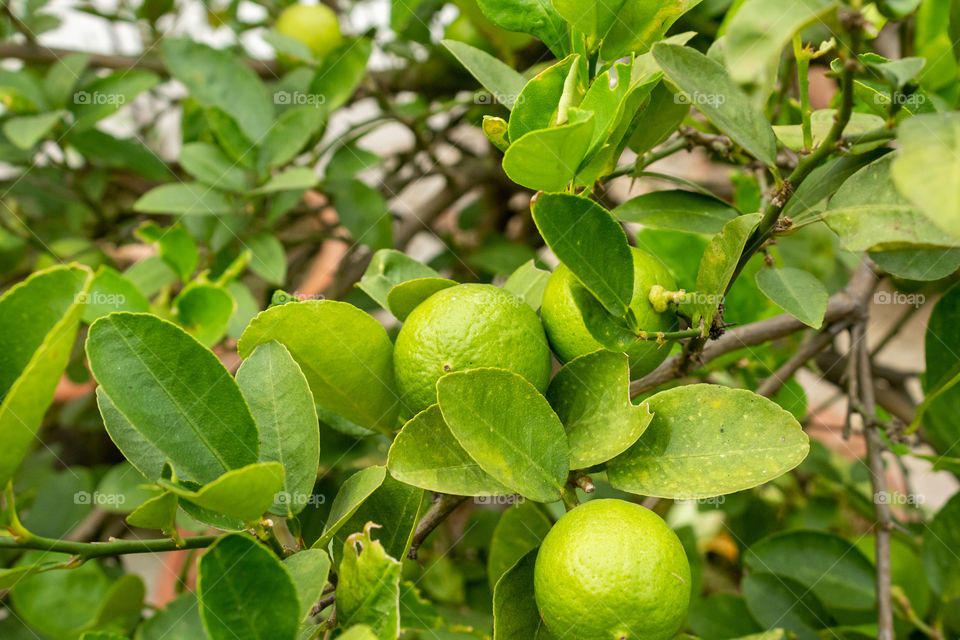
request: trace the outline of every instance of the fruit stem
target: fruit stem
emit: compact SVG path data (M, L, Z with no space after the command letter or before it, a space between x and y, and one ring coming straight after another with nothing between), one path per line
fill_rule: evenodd
M573 487L566 485L561 490L561 497L565 507L568 512L579 506L580 502Z

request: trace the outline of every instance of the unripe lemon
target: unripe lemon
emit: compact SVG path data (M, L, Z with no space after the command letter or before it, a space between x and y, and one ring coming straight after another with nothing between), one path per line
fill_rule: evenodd
M541 315L550 344L561 362L567 362L581 355L601 349L602 345L590 334L574 301L574 288L583 287L567 266L560 264L550 277L544 292ZM632 247L634 270L634 290L630 307L635 315L639 328L650 333L675 331L678 326L677 316L671 311L657 313L647 299L652 285L659 285L670 292L677 289L676 281L668 269L652 255ZM669 355L669 348L660 346L654 340L642 341L633 344L626 352L629 357L631 376L635 378L645 375L658 366Z
M691 590L690 567L683 547L676 535L659 516L642 506L617 499L598 499L586 503L565 514L547 534L538 552L534 574L535 597L542 619L554 636L574 640L667 640L674 637L683 625L688 610Z
M295 4L283 10L276 21L275 30L279 33L298 39L309 47L316 58L321 59L334 49L342 44L343 39L336 14L328 7L320 4L316 5L305 5Z
M485 367L503 368L522 376L542 392L546 389L551 371L550 353L545 334L535 311L520 298L498 287L487 284L461 284L434 293L414 309L407 318L396 339L394 358L396 381L404 403L414 414L437 402L436 381L448 372Z

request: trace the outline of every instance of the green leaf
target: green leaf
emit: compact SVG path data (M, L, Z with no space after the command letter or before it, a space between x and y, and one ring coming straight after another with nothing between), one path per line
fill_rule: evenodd
M696 295L689 310L689 314L695 327L702 319L704 328L710 325L726 291L747 241L760 221L761 213L740 216L725 224L722 231L711 239L705 250L698 267L696 283Z
M704 234L716 234L721 232L724 225L739 215L735 209L721 200L695 192L678 190L652 192L635 197L618 206L610 213L621 222L640 223L646 227Z
M51 65L43 80L43 91L52 106L57 107L64 107L70 98L76 84L81 78L88 65L92 54L84 53L74 53L64 56Z
M766 296L785 311L815 329L819 329L822 325L828 301L829 295L823 283L809 272L793 268L767 268L756 273L756 284Z
M102 265L97 271L89 291L84 299L83 321L89 324L98 318L115 311L145 312L149 310L149 302L132 282L110 267Z
M388 299L389 291L395 286L406 281L421 278L438 277L439 275L435 270L394 249L380 249L373 256L362 278L356 286L368 295L384 309L389 310Z
M539 39L559 58L567 54L569 38L566 25L549 0L478 0L478 4L485 17L505 30L533 35Z
M265 87L253 71L242 62L241 58L226 50L219 50L187 38L164 39L162 55L165 64L173 76L185 85L191 97L204 106L219 108L234 119L248 139L258 141L267 133L273 124L274 110Z
M689 112L689 106L688 101L679 99L663 82L652 89L649 100L637 117L638 124L629 137L629 147L640 156L664 142L677 130Z
M298 190L312 188L318 184L318 180L312 169L304 167L296 167L281 172L273 176L263 185L253 192L257 194L266 194L290 190Z
M808 438L794 417L771 401L750 391L705 384L697 384L667 390L651 396L647 401L654 414L653 420L641 438L632 448L609 464L608 479L615 488L644 495L682 499L706 498L740 491L768 482L795 467L805 458L809 449Z
M495 588L501 577L531 551L537 548L551 528L553 523L542 507L533 502L521 501L504 510L491 537L487 567L488 579L491 589Z
M143 621L138 628L135 636L137 640L196 640L203 637L205 633L200 615L197 598L194 592L187 591L168 604L165 608L157 612L151 617Z
M323 300L290 303L261 312L250 324L239 341L238 348L241 357L248 358L258 344L276 340L285 346L300 366L308 381L317 404L344 417L357 425L387 433L394 432L400 405L394 383L393 360L393 346L383 327L369 315L347 303Z
M777 0L747 0L736 12L727 25L723 52L726 65L732 78L740 84L758 86L771 86L775 78L767 77L771 69L776 70L784 49L796 33L802 30L805 26L822 19L837 6L836 0L800 0L795 3L787 4Z
M96 129L90 129L82 132L70 131L67 141L89 161L92 165L127 169L151 180L160 181L170 179L171 175L169 167L153 152L138 142L117 138Z
M618 317L625 317L633 294L633 262L626 235L622 228L605 209L591 200L567 194L540 194L530 203L533 218L542 236L561 262L569 268L577 278L601 303L609 312Z
M385 199L378 191L358 179L325 183L324 189L331 197L332 203L338 214L340 221L349 231L355 241L376 250L392 247L392 218Z
M124 69L103 77L98 77L75 93L70 108L74 115L73 130L82 131L91 128L99 121L115 113L139 94L150 89L160 82L159 77L150 72L133 69Z
M225 335L236 306L234 299L224 287L203 282L190 282L172 302L171 307L173 319L204 346L213 346Z
M438 277L427 277L408 280L398 284L391 288L387 296L388 308L399 321L404 322L409 314L422 302L438 291L457 285L456 281Z
M917 77L926 64L926 59L917 57L907 57L895 60L890 60L874 53L861 54L860 59L867 68L878 73L892 88L901 89Z
M826 207L827 199L835 193L845 181L866 165L882 156L886 151L878 150L860 155L837 157L815 169L798 187L784 208L783 216L791 219L795 228L817 220Z
M245 244L251 252L250 268L255 273L271 284L282 286L286 279L287 267L285 251L283 246L276 236L268 232L263 232L248 239Z
M550 276L550 272L537 267L535 259L531 259L515 270L508 278L503 286L505 290L521 298L535 310L539 310L545 289Z
M10 118L3 123L3 132L10 141L19 148L26 150L30 149L49 133L60 121L65 112L59 111L54 111L32 116L23 116Z
M905 120L898 129L898 140L901 146L901 152L891 166L891 176L899 192L905 196L938 226L951 236L957 236L956 230L960 224L960 194L957 189L933 189L930 185L951 184L960 179L960 113L950 112L938 114L921 114Z
M831 200L822 218L840 238L841 247L850 251L934 248L947 248L960 247L960 237L944 231L895 189L891 173L895 155L890 153L861 169L844 183Z
M370 537L370 528L366 526L363 532L351 535L346 541L343 548L343 560L339 566L337 593L338 618L345 627L356 624L367 624L380 640L397 639L400 628L399 603L401 563L388 555L380 543Z
M924 533L923 558L930 584L934 591L945 600L960 598L960 561L957 557L956 550L960 541L960 493L952 497L936 514Z
M217 107L204 108L204 115L211 132L219 145L233 161L243 168L255 169L256 147L241 129L236 120L224 110Z
M942 388L960 373L960 335L954 330L960 320L960 287L953 286L935 304L928 321L925 336L925 375L922 379L924 393L928 397ZM926 436L936 451L944 455L950 455L960 435L956 417L960 411L960 387L955 386L950 390L940 393L929 405L923 419Z
M127 460L145 477L151 480L156 480L162 476L167 460L166 456L142 436L139 432L116 407L101 386L96 389L97 403L106 430L111 439Z
M5 486L33 445L47 409L53 401L54 392L69 359L84 307L80 303L92 285L93 275L87 268L76 266L57 266L32 274L29 278L5 291L0 298L0 438L3 443L0 453L0 485Z
M323 535L313 544L312 548L324 549L343 525L350 519L360 506L383 482L386 476L386 468L382 466L371 466L360 470L349 477L341 486L332 504Z
M490 142L502 152L506 151L510 143L508 135L508 122L502 118L488 115L484 115L482 121L482 130Z
M302 41L292 36L274 31L268 31L262 36L265 41L272 46L277 53L290 58L295 61L314 62L314 57L309 46Z
M366 75L367 65L373 46L370 38L351 38L345 40L343 44L328 54L318 69L309 89L311 94L324 97L324 105L327 113L331 113L343 106L351 97Z
M296 588L290 575L281 562L264 546L247 535L231 534L220 539L204 553L199 562L197 588L203 622L211 640L295 640L297 633L300 609Z
M836 109L822 109L814 111L811 115L811 127L813 148L819 147L827 137L836 120ZM853 136L870 132L883 128L885 124L883 118L872 114L853 112L844 131L844 135ZM803 149L804 145L802 129L802 125L783 125L774 127L774 131L779 141L785 146L796 151ZM883 143L874 142L852 146L855 153L861 151L868 145L877 146Z
M278 462L264 462L250 465L229 471L213 481L195 490L176 483L160 479L160 486L181 498L193 503L203 509L210 510L247 523L257 522L271 506L284 486L284 466Z
M215 145L202 142L193 142L184 145L180 152L179 161L184 170L199 181L207 185L223 190L242 193L251 187L248 175L240 167Z
M587 74L586 65L582 57L578 55L571 55L539 73L528 81L517 98L508 122L508 134L510 140L517 141L525 134L567 122L567 112L569 107L578 105L583 98Z
M625 0L617 12L617 16L605 36L599 52L604 60L614 60L635 53L643 53L649 50L657 41L661 40L673 24L684 14L699 4L702 0L679 0L667 3L651 3L646 0Z
M496 100L508 109L513 108L526 83L523 76L499 60L486 52L471 46L465 43L452 40L443 40L442 43L479 82L485 88L494 96Z
M224 193L198 182L187 183L165 184L152 189L138 199L134 204L134 211L145 213L178 214L185 215L213 215L233 213L236 209Z
M303 549L283 560L283 563L289 572L296 587L301 608L301 622L308 618L314 604L320 599L327 581L330 565L330 560L326 552L318 549Z
M772 128L763 114L753 106L749 98L727 74L722 65L689 47L661 43L653 46L653 55L668 78L685 93L689 101L715 125L749 153L769 166L776 166L776 141Z
M511 640L518 638L548 640L546 628L540 616L534 596L534 569L537 551L530 551L515 565L505 572L495 585L493 597L493 640Z
M282 492L270 508L270 512L279 515L292 516L302 511L311 495L317 474L320 447L319 442L318 419L310 387L300 368L285 347L280 343L271 341L258 346L240 366L236 375L236 381L246 400L257 425L260 438L260 462L281 462L284 470Z
M132 526L150 529L158 529L166 535L176 535L176 519L178 503L178 498L174 493L165 492L160 495L150 499L139 506L127 516L126 522Z
M473 460L456 439L444 420L438 405L433 405L412 418L396 437L390 449L387 466L392 476L401 482L432 491L455 495L483 496L511 494L509 490L489 475Z
M744 596L751 614L764 628L781 627L794 633L799 640L819 640L820 636L817 631L831 626L832 619L816 596L806 588L792 579L767 573L751 573L741 583Z
M935 250L898 250L878 252L871 252L870 257L882 271L909 280L932 281L947 277L960 268L960 249L947 249Z
M547 129L529 132L519 139L514 140L504 155L503 164L504 171L511 180L530 189L546 191L562 191L574 179L590 147L594 129L593 114L589 115L586 119Z
M744 563L752 571L760 573L770 573L791 578L813 592L828 608L870 610L875 609L876 595L876 572L870 560L850 542L828 533L816 531L789 531L766 538L751 546L744 557Z
M631 447L647 428L653 418L646 403L632 404L629 391L630 375L626 354L600 350L577 358L565 365L553 379L545 395L566 428L570 454L570 469L584 469L608 461Z
M562 424L545 399L534 387L520 376L505 370L488 368L449 373L437 382L439 405L444 419L454 436L481 468L508 488L532 500L543 502L558 501L569 467L569 457Z
M143 224L135 231L135 235L143 241L156 244L160 256L179 276L182 280L187 281L196 269L199 262L199 254L196 241L186 228L179 223L167 228L162 228L152 221L148 221Z
M226 472L257 462L259 448L256 425L235 382L217 357L173 324L147 314L113 313L98 320L91 326L86 344L91 370L110 402L146 444L159 451L190 478L202 483L211 482ZM149 478L148 472L131 460ZM170 367L171 361L178 364L176 370Z
M751 616L747 608L746 601L741 597L730 594L722 593L696 599L691 602L687 623L689 629L699 637L707 639L726 638L744 638L761 631L761 628Z
M143 582L139 576L128 574L120 577L112 584L97 608L96 615L91 626L99 628L109 627L128 632L139 622L144 604L145 587Z
M258 161L260 167L264 169L282 166L294 159L304 148L309 141L318 133L326 122L327 112L321 105L306 104L290 108L278 117L268 133L260 143L260 149Z

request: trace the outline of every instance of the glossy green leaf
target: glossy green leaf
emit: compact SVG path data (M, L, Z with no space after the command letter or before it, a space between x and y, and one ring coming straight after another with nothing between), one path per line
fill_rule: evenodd
M247 535L234 533L220 539L204 553L199 562L197 588L202 619L211 640L294 640L297 633L300 609L296 588L290 575L281 562L266 547Z
M287 569L296 587L301 608L301 621L307 618L315 603L320 599L327 581L330 565L330 560L326 552L318 549L303 549L283 560L283 564Z
M408 280L398 284L391 288L387 297L389 309L397 319L403 322L407 317L419 304L438 291L457 285L456 281L438 277L427 277Z
M721 200L695 192L678 190L652 192L638 196L627 201L612 210L612 216L623 222L640 223L646 227L680 231L692 233L713 234L720 233L724 225L738 215L735 209Z
M326 523L323 535L314 543L313 548L324 549L341 527L345 524L361 505L383 482L386 476L386 468L382 466L371 466L360 470L349 477L341 486L332 504Z
M283 171L273 176L264 184L253 192L257 194L267 194L291 190L301 190L315 187L318 183L318 180L312 169L304 167L295 167Z
M396 437L390 449L387 465L391 475L402 482L431 491L455 495L487 496L510 494L509 490L485 472L467 453L454 436L444 421L438 405L433 405L412 418Z
M175 525L178 503L178 498L174 493L165 492L160 495L150 499L137 507L126 518L127 523L132 526L150 529L158 529L166 535L174 535L176 532Z
M584 469L607 461L624 452L634 444L654 418L645 402L635 406L631 401L629 389L630 375L626 354L600 350L577 358L566 364L552 380L545 395L566 429L569 448L571 469Z
M627 238L622 228L604 208L591 200L567 194L539 194L532 202L531 207L533 218L541 234L557 256L608 311L618 317L625 317L633 294L633 262Z
M679 0L667 3L650 3L645 0L625 0L621 5L609 30L605 35L600 50L601 56L607 60L614 60L633 53L645 53L658 41L662 39L671 26L684 14L699 4L702 0Z
M229 471L213 481L195 490L187 488L179 484L163 480L158 481L163 488L175 494L182 499L190 501L201 508L216 512L246 522L256 522L273 505L277 496L283 487L284 467L278 462L264 462L250 465Z
M22 282L10 288L0 297L0 439L3 443L0 453L0 484L5 485L35 442L36 435L47 409L53 401L54 392L69 359L84 307L81 303L92 285L93 275L86 267L58 266L35 273Z
M571 55L547 68L529 80L516 100L508 122L508 133L510 141L517 141L525 134L567 122L567 111L570 106L577 106L583 98L586 87L586 66L581 55Z
M150 480L154 481L162 476L164 467L167 463L167 457L149 441L144 438L140 433L115 406L103 387L97 387L96 392L98 407L106 430L111 439L127 460L143 475Z
M710 324L725 294L738 262L748 240L761 219L760 213L739 216L725 224L722 231L710 240L699 263L696 282L696 293L688 312L695 327L702 320L705 327Z
M689 47L660 43L653 47L653 55L668 78L684 92L691 103L715 125L749 153L769 166L776 166L776 141L772 128L764 115L751 103L750 99L728 75L722 65Z
M224 336L229 326L230 320L236 309L236 303L228 291L222 286L201 282L190 282L172 302L171 309L173 320L204 346L213 346Z
M503 286L505 290L521 298L535 310L539 310L545 289L550 276L550 272L537 267L535 260L531 259L519 267L508 277Z
M395 286L403 282L419 278L439 277L438 273L430 267L394 249L381 249L375 253L362 278L356 286L366 293L384 309L389 310L388 299L389 291Z
M259 449L256 425L234 380L217 357L173 324L146 314L115 313L97 320L91 327L85 347L94 376L118 413L133 427L138 436L169 459L175 467L199 482L211 482L226 472L257 461ZM170 369L169 362L179 363L177 369ZM139 467L150 478L148 471Z
M664 83L659 83L652 91L648 102L638 116L638 125L629 137L629 146L636 154L641 155L666 141L678 128L689 112L689 105L687 100L678 98Z
M799 269L787 268L767 268L756 273L756 284L766 296L785 311L816 330L821 327L828 302L829 294L822 282L809 272Z
M559 499L568 471L569 457L562 424L545 399L533 386L517 374L502 369L475 369L444 375L437 383L439 405L444 419L455 437L481 468L509 489L538 502L552 502Z
M195 593L187 591L168 604L162 609L146 620L138 627L135 637L136 640L195 640L204 637L205 633L199 611L199 604Z
M549 0L478 0L478 5L485 16L500 27L509 31L531 34L541 40L558 58L564 56L568 49L569 36L566 25Z
M503 575L531 551L537 548L552 526L552 522L542 507L533 502L522 501L514 504L502 512L491 539L487 564L488 580L492 590Z
M951 236L958 236L957 229L960 224L960 194L957 189L947 189L931 188L931 185L952 184L960 175L960 113L952 112L939 114L922 114L905 120L898 129L898 138L902 150L891 166L891 175L898 191L905 196L938 226Z
M795 3L784 3L779 0L748 0L741 5L727 25L724 47L724 59L731 76L736 82L747 85L760 86L771 85L773 78L766 77L772 67L776 71L783 50L796 33L808 25L824 18L827 13L836 8L837 0L800 0Z
M344 544L342 561L339 566L337 593L338 620L345 627L357 624L367 624L380 640L397 639L400 629L399 599L401 563L387 554L380 542L371 538L369 527L362 532L351 535Z
M498 59L483 51L465 43L452 40L443 40L442 43L479 82L485 88L502 104L508 109L512 109L517 98L521 93L526 83L524 77Z
M744 564L753 571L770 573L791 578L810 590L829 608L869 610L875 608L876 594L876 572L870 560L850 542L839 537L824 532L812 531L791 531L766 538L751 546L744 557Z
M522 137L513 141L504 155L503 164L504 171L511 180L530 189L546 191L562 191L574 179L590 147L594 128L593 117L591 113L588 118L552 128L529 132Z
M25 150L30 149L49 133L60 121L65 112L55 111L32 116L23 116L10 118L4 122L3 127L4 135L19 148Z
M508 135L508 124L506 120L495 116L484 115L481 126L482 130L489 141L498 149L503 152L508 148L510 143Z
M782 216L790 218L795 228L817 220L819 216L827 207L827 199L833 195L846 180L866 165L882 156L886 151L880 150L859 155L836 157L816 169L801 183L785 206Z
M84 300L83 321L90 324L100 317L116 311L145 312L149 310L149 303L145 296L137 289L135 285L118 272L104 264L97 271L89 291Z
M179 161L184 170L199 181L218 189L237 192L243 192L250 187L249 180L245 172L240 167L215 145L202 142L193 142L184 145L180 152Z
M111 628L127 633L139 622L144 604L145 586L139 575L127 574L121 576L111 584L103 599L98 605L95 618L91 626L95 628Z
M134 204L134 210L138 212L149 213L193 215L215 215L233 213L236 209L224 193L200 182L192 182L161 185L151 190L139 198Z
M960 247L960 236L946 232L895 189L892 177L893 154L889 154L863 168L846 181L831 200L822 217L840 238L841 246L849 251L944 248Z
M394 385L393 346L383 327L372 317L347 303L323 300L292 303L271 308L259 314L250 324L239 341L238 350L242 357L248 358L258 344L276 340L285 346L300 366L309 383L317 404L342 416L360 426L388 433L393 433L399 411L399 401Z
M494 587L493 602L493 640L509 640L520 638L546 640L550 637L540 616L534 596L534 568L537 552L532 550L502 575Z
M870 257L879 268L883 271L904 279L923 281L932 281L944 278L955 272L960 266L960 249L932 249L930 250L896 250L870 253Z
M191 97L204 106L219 108L235 120L248 139L255 141L260 140L272 126L274 118L274 110L266 89L254 72L244 64L241 58L228 50L214 49L204 44L185 38L164 39L162 51L163 60L172 75L186 86Z
M763 484L785 473L802 462L809 450L808 438L794 417L771 401L750 391L705 384L698 384L671 389L655 394L647 400L655 418L633 448L611 462L608 468L608 478L614 487L637 494L680 499L696 499L732 493Z
M236 381L248 404L257 425L260 438L260 461L281 463L284 471L283 486L270 510L273 514L291 516L297 514L306 506L316 480L320 450L317 414L308 382L294 359L282 344L271 341L258 346L240 366L236 375Z

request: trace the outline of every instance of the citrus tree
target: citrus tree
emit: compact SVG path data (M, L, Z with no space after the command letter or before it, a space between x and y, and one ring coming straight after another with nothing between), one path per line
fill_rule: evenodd
M960 288L953 287L960 260L960 3L955 0L454 0L330 3L147 0L73 7L137 52L107 54L53 47L78 17L42 0L3 3L0 135L0 486L0 637L66 640L240 640L377 639L610 640L960 637L960 497L933 506L911 490L917 468L941 471L933 486L949 494L960 471ZM925 331L925 350L891 363L884 349ZM847 409L834 437L815 427L838 399ZM834 388L828 402L811 404L797 376Z

